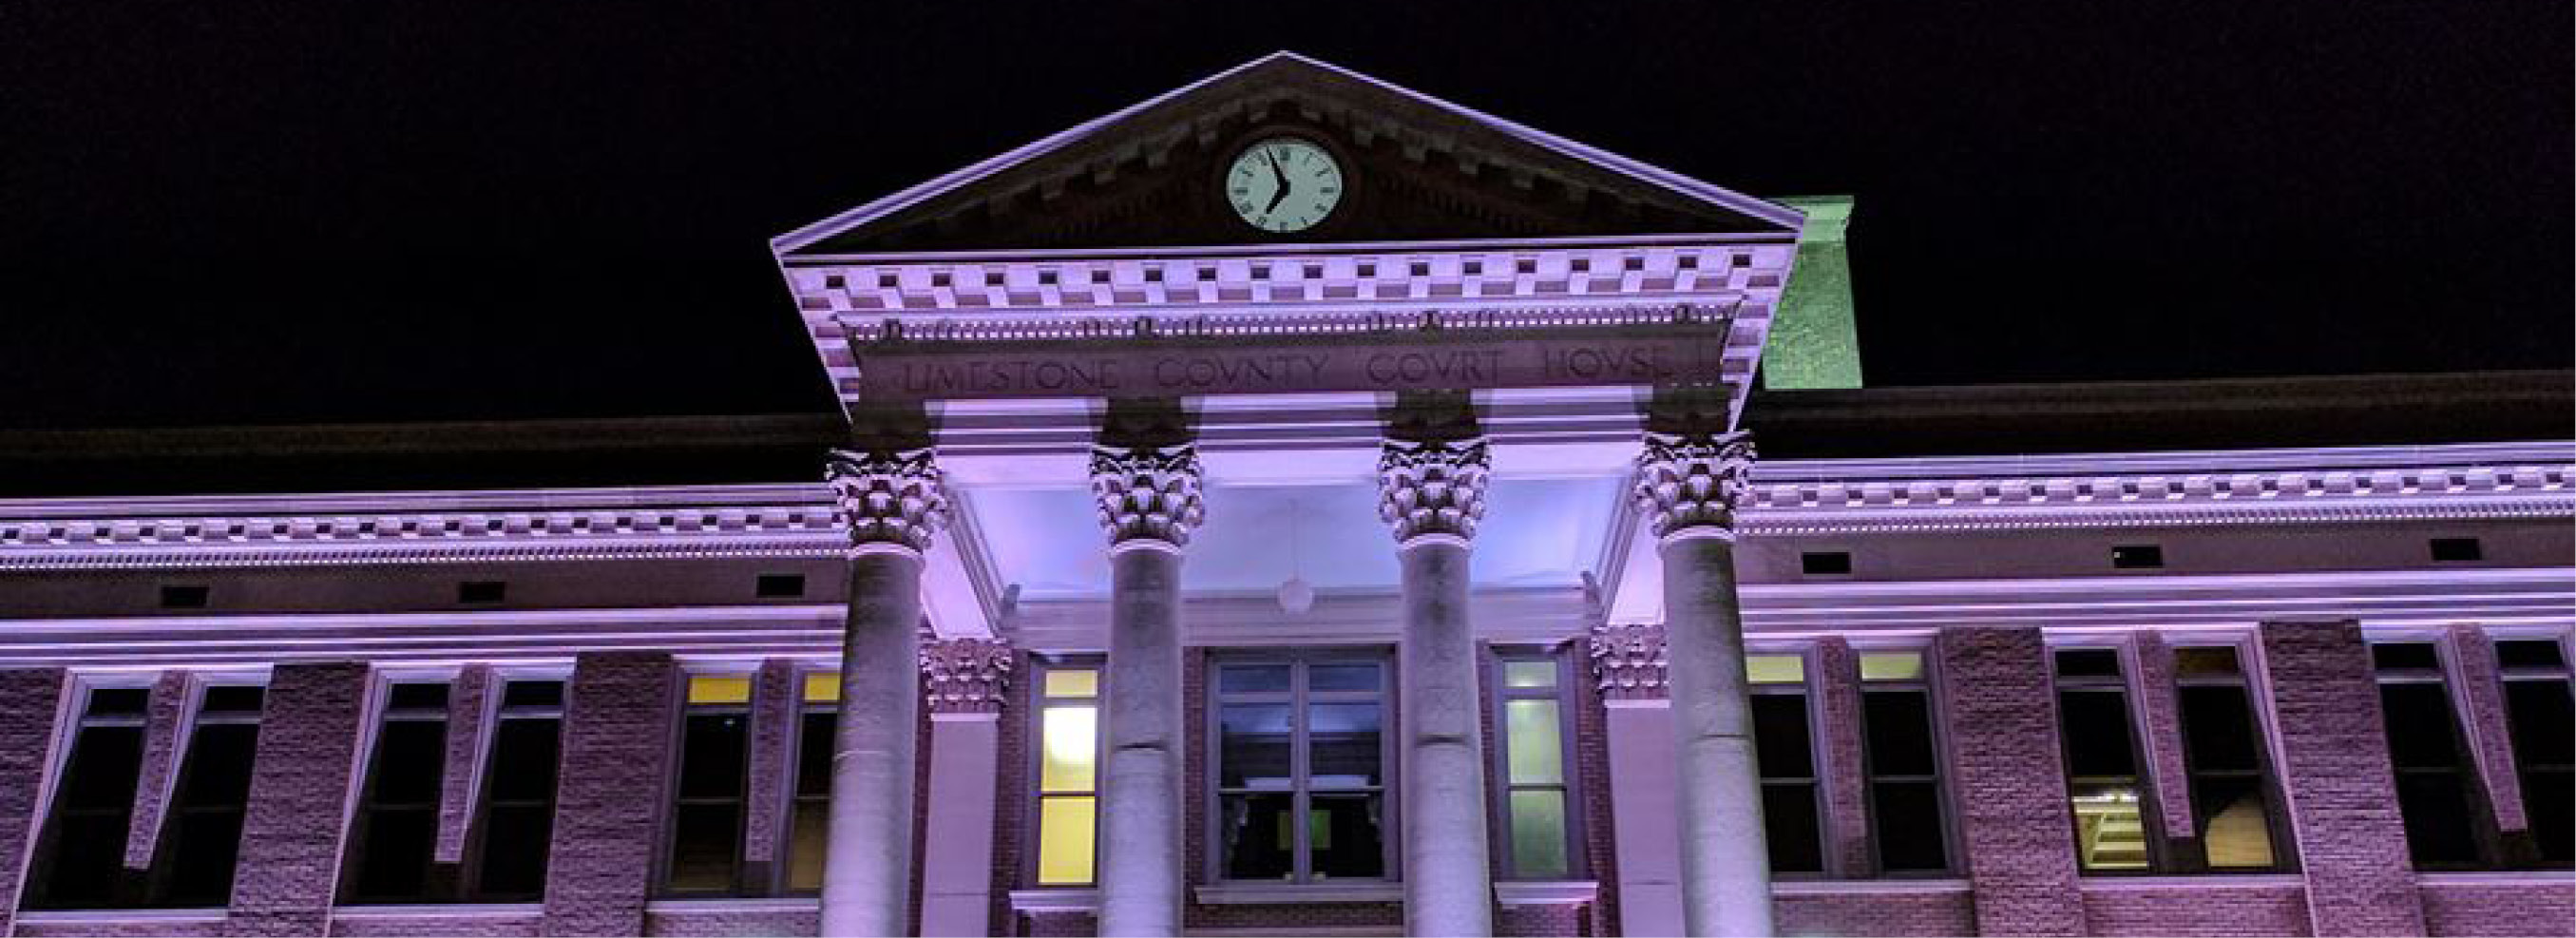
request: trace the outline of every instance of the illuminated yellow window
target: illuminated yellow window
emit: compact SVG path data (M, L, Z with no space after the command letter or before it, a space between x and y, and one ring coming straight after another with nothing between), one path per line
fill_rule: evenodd
M1860 657L1860 672L1863 681L1895 681L1918 680L1923 677L1923 657L1921 651L1903 651L1899 652L1865 652Z
M1793 654L1757 654L1746 657L1747 680L1753 684L1804 684L1804 656Z
M837 703L840 697L841 687L841 678L837 671L817 671L807 673L804 679L803 700L809 703Z
M1558 667L1554 661L1506 661L1502 664L1505 686L1511 688L1551 688L1556 686Z
M1503 768L1498 787L1507 826L1504 849L1507 876L1517 879L1560 879L1573 873L1567 803L1565 716L1557 691L1558 660L1549 657L1505 658L1501 662L1502 679L1498 702Z
M725 704L746 704L751 698L751 679L746 675L701 675L690 677L688 688L688 703L694 705Z
M1088 668L1049 668L1042 671L1037 711L1038 761L1038 796L1036 884L1043 886L1082 886L1093 882L1096 835L1099 671Z

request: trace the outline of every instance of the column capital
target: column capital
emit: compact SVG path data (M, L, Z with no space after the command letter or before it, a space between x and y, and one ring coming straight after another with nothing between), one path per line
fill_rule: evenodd
M1663 540L1700 536L1733 538L1737 511L1750 495L1749 478L1756 454L1750 431L1737 431L1721 434L1675 434L1650 431L1645 435L1632 496L1639 509L1646 513L1656 536Z
M1201 465L1193 444L1156 446L1093 446L1090 464L1091 483L1101 523L1109 535L1113 550L1130 545L1183 547L1203 517Z
M1670 699L1667 683L1668 666L1663 625L1649 623L1620 624L1599 623L1592 626L1587 637L1588 651L1597 687L1605 702L1614 704L1621 701L1660 701Z
M1485 510L1485 495L1490 474L1490 447L1483 437L1450 441L1384 440L1379 461L1380 517L1389 524L1400 546L1431 536L1471 540Z
M960 638L925 642L918 653L926 705L931 715L1000 713L1004 706L1014 664L1014 651L1007 641L1000 639Z
M853 553L892 548L917 554L928 549L936 532L948 521L949 504L944 491L944 482L931 448L895 450L832 450L827 460L825 476L834 493L838 513L848 530Z

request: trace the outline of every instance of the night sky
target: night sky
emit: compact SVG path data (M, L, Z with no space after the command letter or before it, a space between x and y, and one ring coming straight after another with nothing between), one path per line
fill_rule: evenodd
M701 3L684 13L644 13L637 4L380 0L23 4L0 17L0 427L60 427L822 411L832 402L769 255L766 238L1281 47L1758 196L1848 192L1864 364L1872 385L2565 367L2571 363L2571 4L2543 1L1884 4L1863 12L1802 3L1318 4Z

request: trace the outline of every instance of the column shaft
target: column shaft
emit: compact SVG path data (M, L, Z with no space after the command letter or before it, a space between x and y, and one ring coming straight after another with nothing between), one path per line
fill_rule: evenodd
M1403 747L1403 843L1407 930L1414 935L1477 936L1492 934L1492 905L1478 683L1473 628L1468 612L1470 551L1464 538L1427 534L1400 547L1405 618L1400 660L1400 707Z
M1667 651L1680 787L1678 818L1685 925L1690 935L1769 936L1774 931L1759 771L1753 743L1731 538L1711 529L1697 527L1662 539Z
M1180 549L1165 541L1133 540L1114 547L1111 558L1113 581L1105 717L1107 762L1101 784L1099 885L1100 901L1099 934L1110 936L1170 936L1179 934L1182 891L1181 792L1182 675L1179 624Z
M824 936L899 935L909 932L909 919L916 733L920 702L918 680L921 556L911 549L889 545L862 545L851 558L848 615L841 671L841 714L836 731L820 927Z

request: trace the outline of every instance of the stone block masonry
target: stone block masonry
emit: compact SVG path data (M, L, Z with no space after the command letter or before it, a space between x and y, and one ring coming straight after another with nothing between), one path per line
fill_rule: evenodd
M592 652L578 657L567 706L541 933L558 936L641 935L668 799L679 676L670 654L657 652Z
M2049 659L2039 629L1972 627L1942 631L1937 644L1939 707L1952 772L1950 798L1957 812L1965 869L1975 889L1974 911L1979 935L2078 935L2087 933L2073 845L2073 821L2065 787Z
M2261 648L2271 712L2301 865L2307 880L2307 900L2315 935L2424 935L2425 924L2395 788L2371 654L2356 621L2267 623L2261 628Z
M328 934L350 811L350 799L362 762L370 669L361 662L279 665L272 672L258 741L225 934L319 938Z
M52 758L53 744L66 678L62 668L0 670L0 934L10 934L25 879L25 865L38 832L34 826L44 791L44 775Z

